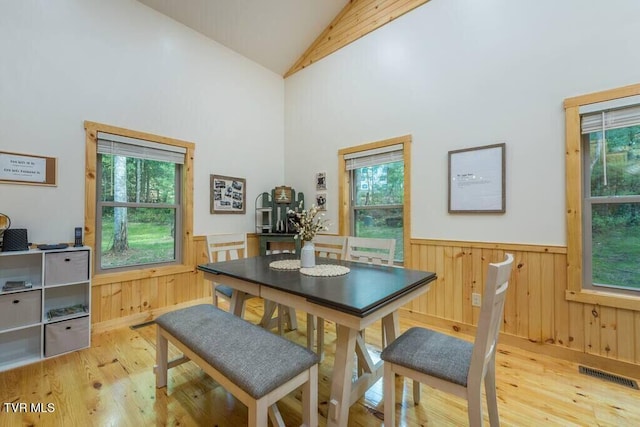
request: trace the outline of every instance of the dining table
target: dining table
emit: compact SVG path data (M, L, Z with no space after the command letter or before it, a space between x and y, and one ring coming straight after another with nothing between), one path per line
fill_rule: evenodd
M317 265L330 264L341 267L325 269L323 271L340 270L341 274L333 276L318 276L308 270L274 268L274 261L295 261L295 254L275 254L198 265L197 269L203 273L206 280L225 284L233 289L230 311L240 316L246 295L259 296L272 302L300 310L335 323L337 337L326 426L348 426L349 409L383 374L383 361L374 362L366 347L362 331L375 322L381 320L386 343L391 343L399 334L399 308L428 291L430 285L436 278L436 274L431 272L351 261L317 258ZM358 366L357 373L353 372L356 358Z

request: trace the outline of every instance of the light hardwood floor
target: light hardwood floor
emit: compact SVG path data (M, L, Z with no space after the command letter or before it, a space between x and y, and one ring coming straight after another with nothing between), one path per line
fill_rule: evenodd
M9 371L0 374L0 426L184 426L241 426L246 424L247 409L209 378L194 364L188 363L170 370L168 388L157 390L152 369L155 362L155 325L135 329L123 328L94 335L91 348ZM580 374L575 364L500 345L497 357L497 381L500 417L503 426L636 426L640 425L640 391ZM466 404L463 400L423 387L423 397L420 406L413 406L411 383L397 377L396 384L399 400L396 409L400 422L406 426L467 426ZM350 426L382 426L382 379L350 409ZM325 426L335 339L334 328L327 323L326 345L327 355L320 367L319 390L320 425ZM300 391L282 400L279 406L287 425L300 425ZM299 313L298 330L287 332L286 337L305 345L306 315ZM258 321L261 303L257 298L249 301L246 314L250 320ZM379 330L367 331L367 338L375 347L380 336ZM414 325L401 320L401 331Z

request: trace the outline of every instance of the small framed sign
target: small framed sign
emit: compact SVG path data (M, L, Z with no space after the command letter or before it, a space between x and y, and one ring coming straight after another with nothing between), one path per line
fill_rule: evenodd
M246 180L242 178L231 177L218 175L210 175L210 208L211 214L245 214L246 210Z
M505 213L505 143L496 144L452 151L448 152L448 166L449 174L448 185L449 189L448 200L448 213Z
M57 170L57 159L52 157L48 157L26 154L22 154L0 151L0 182L7 183L50 186L56 186Z

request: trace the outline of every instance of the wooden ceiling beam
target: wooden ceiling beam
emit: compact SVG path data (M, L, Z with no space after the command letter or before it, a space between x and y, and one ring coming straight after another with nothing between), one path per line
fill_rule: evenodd
M369 33L429 1L430 0L351 0L289 70L284 76L285 78L325 57Z

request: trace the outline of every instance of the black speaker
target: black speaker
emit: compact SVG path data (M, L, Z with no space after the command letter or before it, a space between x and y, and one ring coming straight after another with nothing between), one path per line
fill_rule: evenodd
M8 229L4 231L3 238L3 251L21 251L29 249L27 234L27 229Z

